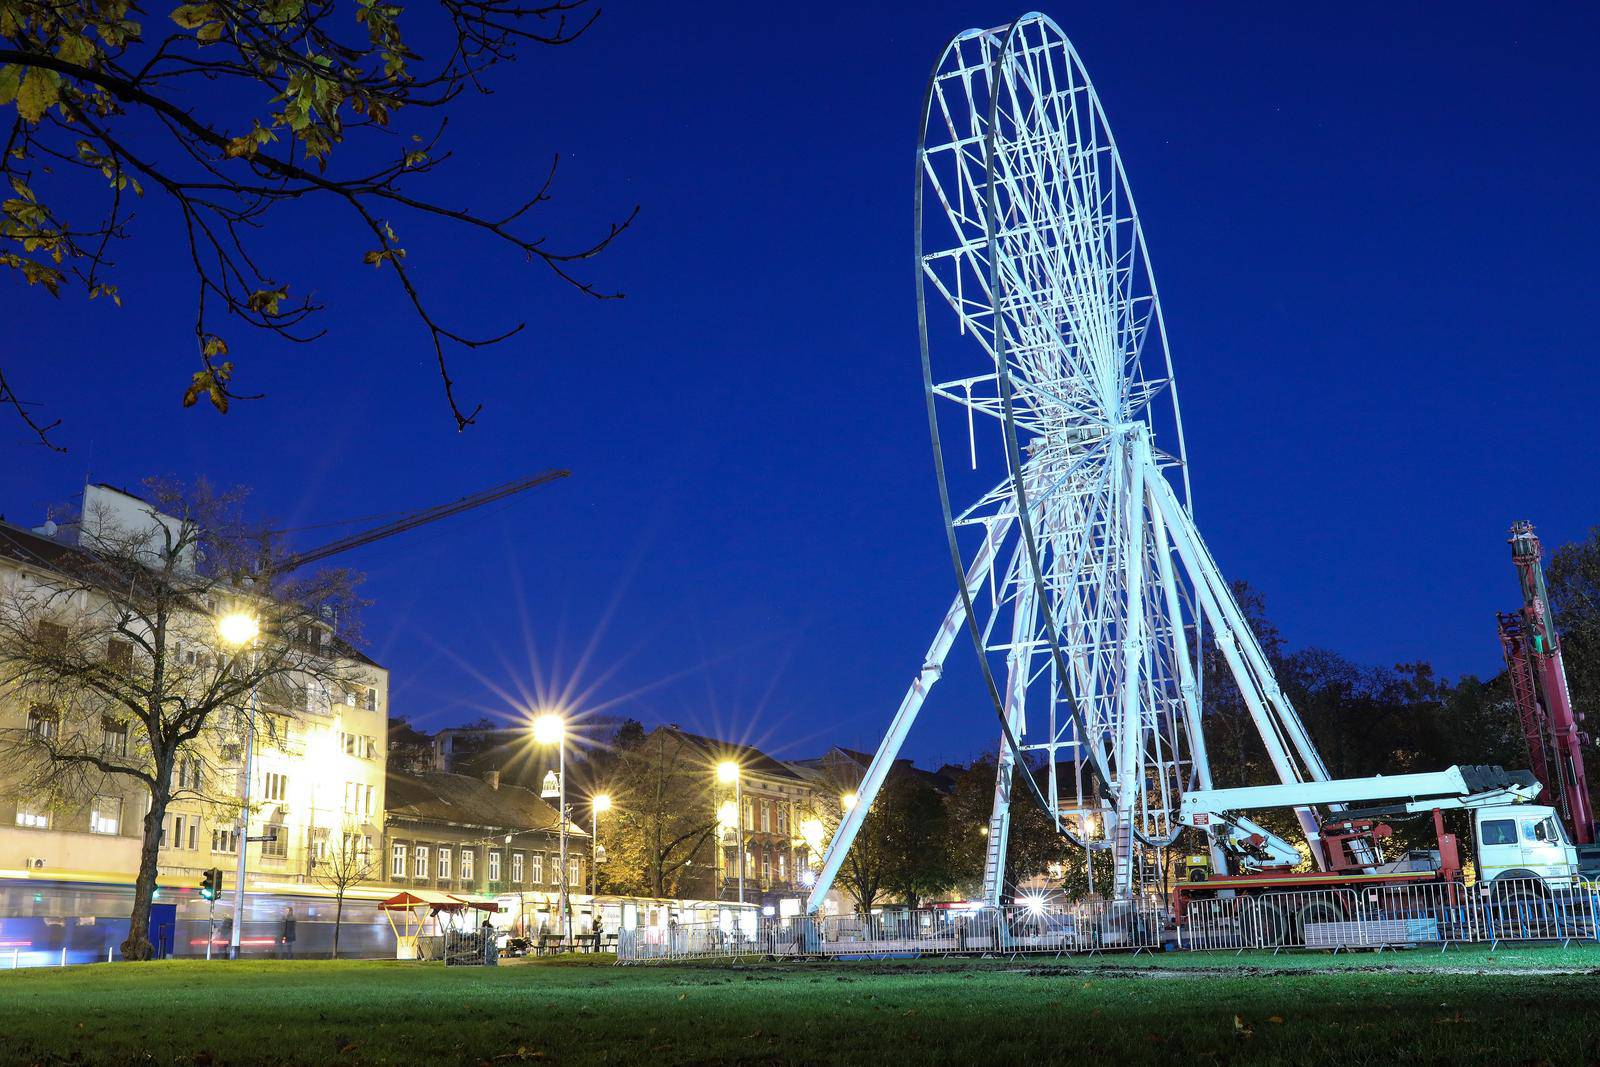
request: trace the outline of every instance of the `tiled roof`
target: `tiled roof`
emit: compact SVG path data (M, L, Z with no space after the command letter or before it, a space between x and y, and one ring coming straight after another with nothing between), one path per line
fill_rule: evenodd
M708 765L728 759L737 762L744 771L750 774L796 782L803 780L794 768L750 745L723 741L691 733L675 726L666 726L661 728L679 736L692 747L705 753Z
M555 807L527 789L503 783L497 789L481 778L439 771L408 773L390 768L386 780L386 813L391 818L413 819L469 826L507 833L557 829L558 815ZM568 822L568 833L587 837L587 831L575 822Z

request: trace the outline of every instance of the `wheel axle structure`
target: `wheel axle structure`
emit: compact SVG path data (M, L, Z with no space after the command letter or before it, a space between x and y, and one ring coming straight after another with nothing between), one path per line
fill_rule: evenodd
M1281 781L1326 780L1326 768L1194 524L1183 432L1162 312L1137 211L1100 101L1071 43L1052 20L1035 12L1001 28L960 32L946 46L927 85L916 164L915 216L918 322L930 430L957 594L825 854L807 908L818 910L961 630L970 633L1001 736L983 884L984 901L997 905L1006 891L1005 859L1014 789L1019 782L1069 840L1112 853L1115 897L1135 895L1144 866L1177 839L1183 790L1212 786L1203 733L1202 655L1208 639L1219 649ZM1309 812L1300 812L1307 834L1317 832Z

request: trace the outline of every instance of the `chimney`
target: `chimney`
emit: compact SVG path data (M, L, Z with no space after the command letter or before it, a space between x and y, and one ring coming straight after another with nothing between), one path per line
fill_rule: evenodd
M500 772L497 770L492 770L484 773L483 778L489 785L491 789L498 790L500 786Z

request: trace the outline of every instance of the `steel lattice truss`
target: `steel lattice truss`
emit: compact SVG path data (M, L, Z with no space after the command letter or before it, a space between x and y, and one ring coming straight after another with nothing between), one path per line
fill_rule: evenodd
M1069 41L1051 20L1035 13L999 29L966 31L951 40L930 80L925 105L916 202L921 339L930 421L959 593L826 855L809 906L819 907L960 628L973 636L1003 734L983 887L986 900L1001 899L1013 787L1020 780L1071 839L1114 853L1117 895L1134 892L1141 853L1175 841L1179 800L1185 788L1211 786L1201 725L1200 657L1205 639L1218 642L1283 781L1326 778L1325 769L1192 523L1181 421L1158 295L1128 181L1098 97ZM962 463L946 467L944 440L960 439Z

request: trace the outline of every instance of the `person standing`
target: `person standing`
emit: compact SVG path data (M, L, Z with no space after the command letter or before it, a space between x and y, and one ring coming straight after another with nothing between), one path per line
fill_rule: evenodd
M293 907L289 906L285 909L280 938L280 943L282 947L282 957L292 959L294 946L296 938L296 919Z
M591 926L592 930L593 946L592 951L596 953L600 952L603 930L603 922L600 914L597 910L593 916Z

